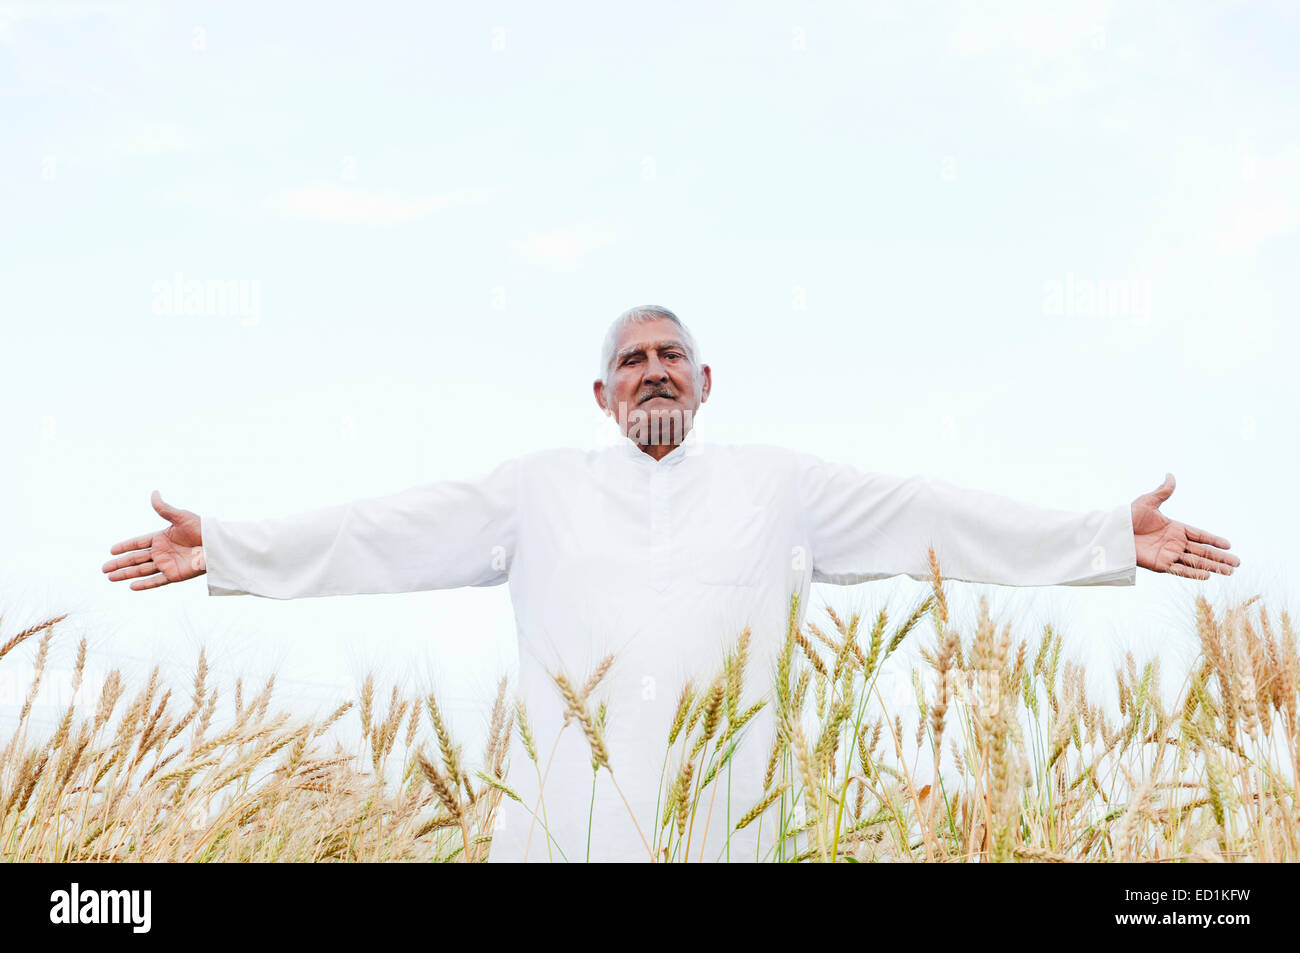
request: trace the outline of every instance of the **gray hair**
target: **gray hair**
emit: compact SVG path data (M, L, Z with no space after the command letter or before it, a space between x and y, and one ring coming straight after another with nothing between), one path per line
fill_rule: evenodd
M608 384L613 372L613 364L618 343L625 328L630 324L666 319L676 324L681 333L682 343L693 366L697 380L701 374L697 347L693 336L690 331L674 313L664 307L653 305L633 307L625 311L617 317L610 327L605 338L601 358L601 379Z

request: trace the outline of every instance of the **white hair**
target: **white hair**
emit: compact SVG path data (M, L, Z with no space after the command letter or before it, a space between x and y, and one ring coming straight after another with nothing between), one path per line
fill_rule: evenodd
M625 311L617 317L610 327L605 338L601 358L601 374L600 379L608 383L613 373L613 365L619 341L626 327L631 324L666 319L672 321L680 329L683 345L691 362L697 381L701 375L701 366L698 356L698 349L693 336L690 331L672 311L657 305L648 305L631 308Z

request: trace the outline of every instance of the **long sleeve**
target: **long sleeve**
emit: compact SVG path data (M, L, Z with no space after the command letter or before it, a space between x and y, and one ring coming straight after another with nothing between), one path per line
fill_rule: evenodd
M814 582L849 584L903 574L919 580L929 579L928 550L933 545L943 577L966 581L1021 586L1062 585L1134 585L1136 577L1136 557L1129 504L1081 513L1045 509L924 476L900 477L859 471L849 466L800 455L798 482L810 543Z
M334 595L391 593L506 583L515 548L518 459L504 463L480 480L435 482L395 493L285 517L249 521L201 520L209 595L248 594L279 599Z

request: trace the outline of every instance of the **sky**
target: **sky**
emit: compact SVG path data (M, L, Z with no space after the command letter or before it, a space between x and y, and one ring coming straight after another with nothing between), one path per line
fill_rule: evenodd
M1202 592L1217 608L1253 594L1296 615L1297 411L1294 370L1300 167L1298 9L1287 3L660 3L651 5L126 3L0 3L0 309L6 353L0 378L0 638L64 612L37 720L54 721L79 636L90 638L89 669L143 678L154 663L183 686L203 645L222 678L276 676L282 703L304 712L331 710L366 674L442 695L456 730L473 738L515 649L507 588L297 600L209 597L202 580L138 593L100 573L113 542L163 527L148 502L154 488L172 505L226 520L282 515L438 480L482 476L504 459L547 447L604 447L617 436L590 393L606 326L628 306L664 304L692 327L715 386L697 421L702 440L781 445L875 471L926 475L1061 510L1110 509L1177 477L1167 515L1229 538L1242 568L1203 583L1139 570L1136 587L1018 589L949 583L957 618L972 619L980 595L1025 638L1053 620L1103 698L1126 651L1161 658L1170 692L1194 655L1193 598ZM903 577L851 587L815 586L812 605L904 615L926 587ZM13 721L35 646L0 662L0 717ZM920 640L905 647L889 690L907 698Z

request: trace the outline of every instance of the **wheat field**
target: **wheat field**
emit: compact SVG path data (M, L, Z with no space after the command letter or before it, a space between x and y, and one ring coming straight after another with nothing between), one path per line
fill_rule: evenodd
M747 632L740 635L719 671L683 687L665 752L678 742L692 753L675 777L662 777L659 815L644 838L657 861L688 857L698 814L703 828L717 781L740 743L768 746L763 798L738 820L738 830L776 803L781 827L765 860L776 862L1176 862L1291 861L1300 859L1297 740L1300 663L1294 626L1284 610L1275 621L1255 597L1216 614L1202 596L1196 598L1198 654L1170 708L1162 702L1159 658L1139 663L1130 655L1116 673L1118 711L1088 698L1082 666L1062 657L1062 639L1050 624L1031 641L1013 635L1013 621L997 627L982 598L973 632L960 632L951 621L941 571L931 552L931 591L906 618L891 626L886 613L797 624L793 600L773 683L757 706L738 710L750 660ZM525 703L498 687L483 752L469 759L433 693L411 698L365 679L357 699L316 720L273 711L274 677L255 689L214 685L204 652L184 692L162 685L157 672L131 692L118 671L109 672L85 709L71 702L52 732L34 738L30 716L62 616L29 627L0 645L0 661L25 644L34 655L32 683L13 731L0 752L0 859L12 861L395 861L484 862L501 798L512 797L509 770L545 771ZM553 685L591 746L593 769L618 773L605 744L605 710L590 698L609 666L608 658L580 684L557 671ZM913 670L914 710L888 711L877 685L882 666L906 640L916 641L924 665ZM742 730L763 704L774 706L776 738L757 738ZM531 763L509 766L505 756L516 731ZM361 741L345 749L332 735L351 718ZM78 645L73 691L80 690L88 647Z

